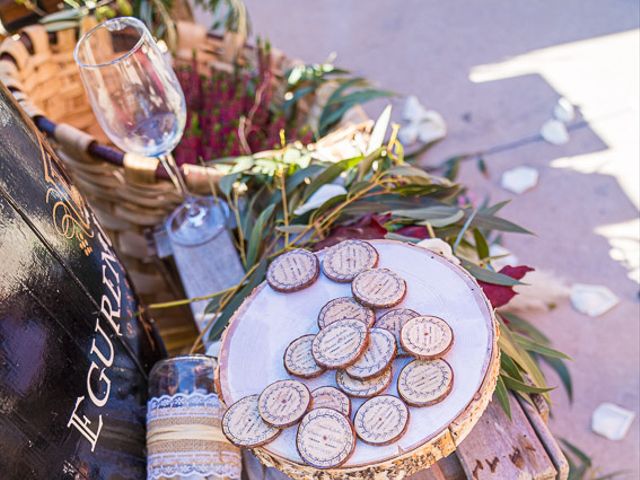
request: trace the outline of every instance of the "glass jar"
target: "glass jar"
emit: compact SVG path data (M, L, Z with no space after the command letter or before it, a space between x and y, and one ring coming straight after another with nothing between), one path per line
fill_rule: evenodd
M239 449L230 444L222 433L221 424L224 408L215 392L214 383L214 371L217 363L215 358L204 355L184 355L158 362L151 371L149 381L149 398L147 414L147 480L239 479L241 474L241 458Z

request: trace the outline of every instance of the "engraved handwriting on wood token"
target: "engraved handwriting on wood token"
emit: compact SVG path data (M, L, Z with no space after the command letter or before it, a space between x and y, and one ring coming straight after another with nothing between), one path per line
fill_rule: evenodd
M368 330L366 325L360 321L347 319L335 322L325 328L318 333L312 344L312 353L315 359L318 364L328 368L339 368L348 366L355 362L363 352L367 346L368 342Z
M374 377L382 373L391 363L395 357L396 351L396 344L395 339L392 333L386 330L378 328L371 328L369 336L369 345L360 358L353 364L345 368L346 373L354 378L363 379Z
M397 348L397 356L404 356L408 355L402 347L400 339L400 334L402 326L409 320L420 315L419 313L411 309L405 308L397 308L389 311L384 314L375 322L374 326L378 328L383 328L393 333L396 340Z
M361 321L371 328L375 318L375 314L373 310L359 303L351 297L340 297L327 302L321 309L318 316L318 325L320 329L324 328L335 321L347 319L356 319Z
M407 428L409 419L409 410L402 400L396 397L389 395L383 395L374 397L366 401L357 411L354 419L354 425L357 435L366 443L377 445L385 445L393 442L397 440L403 435Z
M357 275L352 283L352 291L353 295L358 301L364 305L376 308L388 308L396 305L401 302L406 293L406 282L400 277L389 269L381 268L367 270Z
M323 270L326 276L331 279L338 282L351 282L356 275L365 270L375 267L378 262L378 254L375 248L367 242L360 240L345 240L330 248L325 255L322 264Z
M351 377L343 370L336 371L336 383L340 389L348 395L355 398L368 398L379 394L388 388L392 380L392 368L391 366L381 374L375 377L364 380L355 379Z
M284 366L289 374L305 378L314 378L322 374L326 369L318 365L312 355L311 348L315 335L305 335L294 340L287 348L284 355Z
M320 408L311 411L303 418L298 428L296 439L296 444L299 454L306 463L314 467L321 469L336 467L342 465L351 455L355 447L355 435L350 421L342 414L332 409L326 408Z
M411 319L405 323L401 330L400 340L404 350L411 355L423 359L435 359L443 356L451 349L453 342L453 332L450 326L443 320L437 317L431 316L420 316Z
M318 278L319 272L319 263L317 257L311 252L301 249L296 249L279 256L271 263L268 269L266 277L268 283L274 290L282 292L293 292L305 288L313 283Z
M440 358L436 360L415 360L406 365L401 371L398 377L398 392L404 401L413 406L427 406L435 404L443 400L450 393L453 383L453 371L448 363Z
M323 386L312 391L312 408L330 408L339 412L348 417L351 415L351 401L345 394L336 388L331 386Z
M306 386L300 382L295 380L280 380L270 385L260 394L258 402L258 411L263 420L270 425L279 428L284 428L294 424L303 416L310 407L311 399L311 394Z
M258 410L258 395L251 395L241 399L230 407L223 416L222 423L222 428L224 435L228 438L230 442L237 446L251 448L263 445L271 441L277 437L281 431L270 426L262 420Z

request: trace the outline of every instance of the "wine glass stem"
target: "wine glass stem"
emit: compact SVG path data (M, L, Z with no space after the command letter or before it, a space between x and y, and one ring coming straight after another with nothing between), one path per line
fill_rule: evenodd
M184 199L188 207L194 202L194 196L189 191L186 185L186 182L180 168L178 167L172 154L168 153L159 157L161 162L178 192Z

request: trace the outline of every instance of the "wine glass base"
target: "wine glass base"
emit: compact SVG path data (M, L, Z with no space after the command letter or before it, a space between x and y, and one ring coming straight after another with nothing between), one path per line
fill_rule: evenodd
M173 211L166 221L166 229L172 241L185 246L196 246L208 242L227 228L229 215L229 209L225 202L209 197L191 197Z

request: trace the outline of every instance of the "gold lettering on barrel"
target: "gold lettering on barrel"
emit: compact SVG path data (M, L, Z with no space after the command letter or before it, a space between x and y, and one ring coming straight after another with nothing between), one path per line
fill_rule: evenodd
M89 442L91 445L91 451L93 452L96 446L103 424L102 415L98 415L98 427L94 432L89 428L92 423L85 415L81 417L76 413L80 405L84 400L85 396L82 396L77 398L71 417L67 425L68 428L73 425Z
M120 276L116 268L117 260L110 247L110 243L98 227L97 237L103 249L101 253L102 267L102 284L106 287L100 302L100 313L96 320L95 335L92 341L89 355L95 356L97 360L92 360L86 376L86 389L90 400L98 408L104 407L109 399L111 388L111 381L108 376L106 369L112 366L115 354L113 343L100 324L101 317L105 318L112 328L116 335L121 336L120 325L122 293L120 287ZM90 428L92 422L84 415L80 416L77 412L80 405L85 399L85 395L78 397L67 426L76 428L91 444L91 452L96 447L103 424L102 415L98 414L98 427L95 431ZM96 340L101 337L108 348L108 355L99 348ZM98 385L104 386L99 392L94 391L95 379Z

